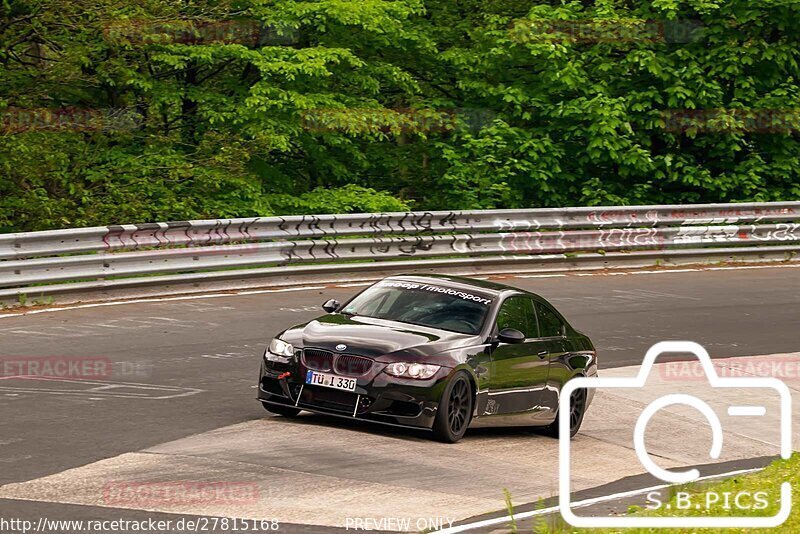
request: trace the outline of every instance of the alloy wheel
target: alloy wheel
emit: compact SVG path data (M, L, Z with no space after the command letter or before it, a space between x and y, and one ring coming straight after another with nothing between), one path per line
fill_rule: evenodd
M459 434L463 429L468 417L469 391L465 380L458 380L453 386L450 395L448 406L448 417L450 429L454 434Z
M582 419L585 406L586 392L584 389L577 389L572 394L570 401L570 429L573 433L579 426Z

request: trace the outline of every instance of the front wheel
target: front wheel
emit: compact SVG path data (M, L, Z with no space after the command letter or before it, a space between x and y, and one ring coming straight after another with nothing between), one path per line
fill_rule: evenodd
M262 402L262 405L268 412L286 417L296 417L300 413L300 409L289 406L285 406L273 404Z
M570 412L569 416L570 420L570 438L574 437L579 431L586 409L586 404L587 396L586 389L577 389L572 392L570 400ZM554 422L544 428L545 433L558 439L561 414L559 411Z
M463 371L459 371L447 384L439 404L433 426L434 437L440 441L448 443L455 443L463 437L469 424L472 413L472 406L473 402L470 382L467 376Z

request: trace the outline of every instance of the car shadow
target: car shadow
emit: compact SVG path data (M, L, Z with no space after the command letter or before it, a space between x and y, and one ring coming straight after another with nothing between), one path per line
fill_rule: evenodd
M312 426L322 426L333 429L341 429L405 440L422 441L432 440L430 431L423 429L397 427L366 421L338 417L330 415L321 414L304 411L296 418L281 418L289 423Z
M298 417L290 418L274 416L282 419L288 423L312 426L322 426L333 429L342 429L407 441L428 441L436 443L430 430L402 427L398 427L367 421L344 418L304 411ZM463 439L464 442L471 441L479 441L485 439L495 439L499 437L540 437L544 439L553 439L543 433L542 429L535 427L516 426L512 427L481 427L468 429Z
M555 442L558 442L546 434L541 427L521 426L507 426L503 427L481 427L468 429L464 439L477 438L517 437L540 437L546 439L551 439Z

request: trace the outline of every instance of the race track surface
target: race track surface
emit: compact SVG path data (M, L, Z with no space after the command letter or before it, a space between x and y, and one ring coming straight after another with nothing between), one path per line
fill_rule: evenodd
M545 487L529 483L540 463L509 464L525 446L555 454L555 442L526 429L471 431L463 442L451 447L429 441L425 432L408 432L312 416L293 422L269 416L254 399L259 359L273 333L321 314L319 304L329 298L345 299L360 287L317 288L92 307L0 319L0 358L8 360L55 357L88 358L111 364L111 372L97 381L55 381L0 378L0 513L4 517L42 515L65 518L93 518L114 514L122 517L170 512L199 515L226 513L221 507L157 507L104 501L100 495L109 480L153 480L153 473L162 473L164 480L272 481L261 489L261 496L273 503L300 503L282 521L286 523L338 524L323 519L350 505L355 515L368 513L371 502L361 502L363 495L374 494L374 503L385 503L398 494L397 514L420 504L402 492L449 502L460 518L490 512L506 487L523 501L553 496L537 493ZM798 352L800 345L800 269L792 267L659 271L614 275L508 278L503 282L537 292L555 304L576 328L589 335L597 345L601 369L637 365L653 342L672 339L698 341L716 358ZM598 403L594 420L587 419L587 440L597 438L607 417L613 417L614 405ZM468 499L455 490L466 476L474 478L476 489ZM736 457L761 457L770 452L743 444ZM340 488L350 479L366 486L351 496ZM487 460L477 479L468 467L479 457ZM256 517L264 507L234 510L238 517ZM330 501L314 491L325 487ZM597 454L587 441L585 454ZM27 486L7 486L31 480Z

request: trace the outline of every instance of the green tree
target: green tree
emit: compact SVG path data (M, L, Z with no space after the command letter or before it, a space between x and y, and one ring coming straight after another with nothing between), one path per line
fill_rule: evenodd
M377 210L511 208L544 206L796 199L800 195L798 127L798 9L797 1L675 0L524 2L513 0L308 0L165 1L4 0L0 12L0 230L24 230L175 219Z

